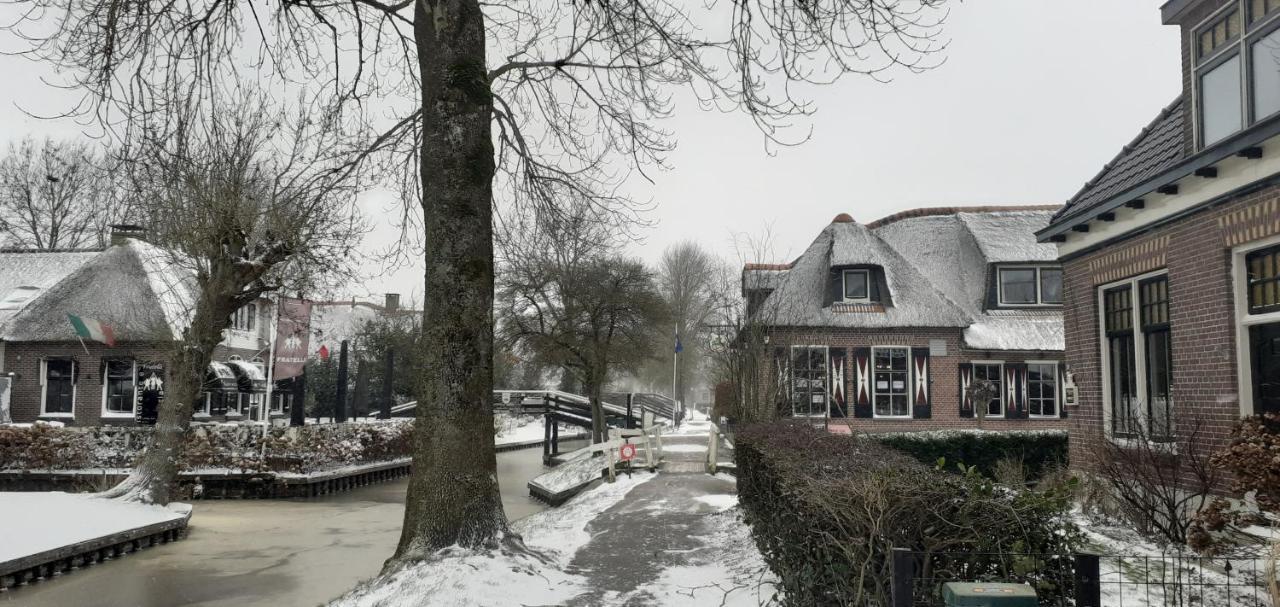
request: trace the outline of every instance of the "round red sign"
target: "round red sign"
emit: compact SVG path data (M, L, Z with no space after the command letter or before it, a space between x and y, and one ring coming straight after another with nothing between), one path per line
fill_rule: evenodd
M628 461L634 458L636 454L636 450L635 445L628 443L622 445L619 450L620 458L625 461Z

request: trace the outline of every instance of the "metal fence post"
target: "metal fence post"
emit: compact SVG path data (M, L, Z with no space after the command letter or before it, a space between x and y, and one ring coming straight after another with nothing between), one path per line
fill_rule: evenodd
M1100 568L1100 555L1089 553L1076 553L1074 558L1075 607L1100 607L1101 603Z
M914 559L911 551L903 548L893 548L891 564L892 568L891 581L891 607L911 607L913 600L914 573Z

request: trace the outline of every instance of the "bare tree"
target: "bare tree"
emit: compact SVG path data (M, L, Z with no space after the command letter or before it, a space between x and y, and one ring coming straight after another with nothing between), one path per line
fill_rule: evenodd
M657 264L657 284L671 314L671 327L661 335L654 351L671 353L674 335L679 335L682 351L677 360L678 369L674 369L665 356L648 369L648 376L675 380L675 399L684 403L689 385L699 383L705 364L709 323L721 294L715 280L719 262L714 256L696 242L686 241L667 247Z
M344 267L363 228L354 205L354 192L316 160L317 152L327 148L327 125L304 117L289 125L263 97L250 94L209 118L181 115L149 134L146 143L131 153L131 172L143 201L152 253L162 276L151 282L170 286L160 297L187 319L168 362L169 382L150 444L130 477L103 495L151 503L169 502L183 443L214 349L223 339L234 312L268 294L284 290L305 292Z
M424 558L447 546L494 546L507 532L498 489L491 417L494 188L511 202L554 214L564 199L587 200L602 212L630 215L637 207L616 189L631 170L660 166L675 138L656 124L674 109L673 93L681 88L707 108L743 110L772 143L799 143L808 133L792 121L814 109L793 95L795 81L825 83L848 73L887 75L891 68L924 69L944 45L938 42L943 0L852 0L825 5L804 1L685 4L668 1L489 3L473 0L310 2L287 0L268 6L222 0L143 4L118 0L26 0L23 15L8 29L31 41L30 55L62 69L68 85L83 87L95 102L87 107L106 123L130 125L137 118L199 104L233 74L255 64L262 76L326 96L357 134L334 154L356 153L347 170L372 167L390 172L408 199L420 201L419 232L427 264L417 433L404 530L394 561Z
M39 140L28 137L10 145L6 154L0 158L0 245L42 250L73 249L106 245L109 238L109 224L125 222L132 208L131 199L119 197L109 157L92 149L86 142Z

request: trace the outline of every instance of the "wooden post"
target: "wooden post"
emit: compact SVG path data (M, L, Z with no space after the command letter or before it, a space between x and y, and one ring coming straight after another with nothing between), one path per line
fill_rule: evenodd
M552 448L552 428L554 424L549 411L544 414L544 428L543 457L544 465L549 465L551 460Z
M348 369L348 340L342 340L340 347L339 367L337 373L336 397L334 415L335 422L340 423L347 421L346 408Z
M611 483L616 481L615 463L614 459L613 448L607 445L604 450L605 452L608 465L608 473L607 480Z
M626 416L625 427L628 429L634 429L634 424L633 411L634 393L627 393L626 402Z
M1085 553L1076 553L1074 557L1074 564L1075 604L1079 607L1097 607L1101 606L1100 563L1100 558L1097 554Z
M717 473L717 456L718 434L718 429L715 424L711 424L711 429L709 433L708 463L707 468L709 474L714 475Z
M891 555L891 607L911 607L913 603L914 573L914 557L909 550L901 548L893 548Z
M551 423L551 451L552 455L559 455L558 442L558 426L560 425L553 420Z

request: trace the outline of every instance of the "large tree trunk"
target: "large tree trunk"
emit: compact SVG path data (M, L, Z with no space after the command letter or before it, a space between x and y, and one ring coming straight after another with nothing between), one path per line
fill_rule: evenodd
M487 80L483 15L476 0L424 0L415 4L414 24L422 89L422 144L421 157L426 263L423 334L412 472L401 539L391 563L425 557L452 544L470 547L493 546L506 535L507 524L498 489L491 404L493 333L492 305L494 276L492 220L492 185L494 158L490 127L492 100Z
M185 340L175 344L175 350L170 357L166 371L168 381L150 442L139 463L125 480L99 496L145 503L166 504L173 498L185 436L193 415L193 405L200 396L204 380L214 349L220 341L234 307L223 297L202 294Z
M587 388L589 396L592 426L592 435L593 443L600 443L607 440L607 426L602 405L602 382L593 377L588 380Z

